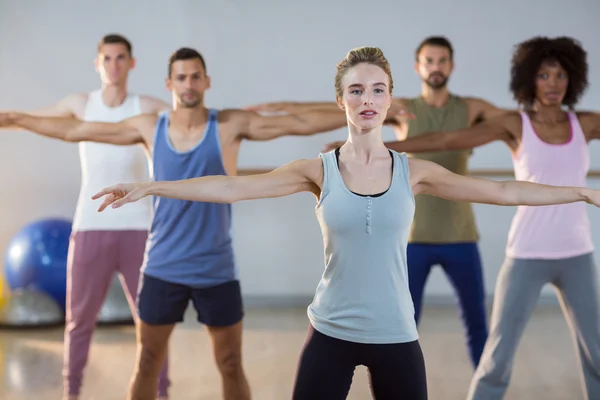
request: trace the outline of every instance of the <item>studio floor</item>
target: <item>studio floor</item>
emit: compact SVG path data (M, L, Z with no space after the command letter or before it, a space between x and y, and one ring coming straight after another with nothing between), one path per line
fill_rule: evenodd
M506 399L578 400L583 398L579 383L578 365L568 327L559 309L547 307L536 310L528 325L517 355L510 388ZM297 360L305 338L307 323L305 308L292 309L251 309L247 311L244 341L244 363L252 390L254 400L289 400L293 383ZM62 328L21 331L0 331L0 400L60 400L62 391L61 373L63 340ZM463 329L456 309L449 307L430 307L425 310L420 328L421 342L426 360L430 400L464 400L472 372L464 342ZM213 363L207 333L194 321L193 314L188 314L187 321L176 329L171 342L171 400L221 400L219 376ZM85 377L81 400L123 400L133 366L136 348L134 328L129 326L102 326L96 332ZM366 370L361 367L356 370L353 385L348 399L371 399Z

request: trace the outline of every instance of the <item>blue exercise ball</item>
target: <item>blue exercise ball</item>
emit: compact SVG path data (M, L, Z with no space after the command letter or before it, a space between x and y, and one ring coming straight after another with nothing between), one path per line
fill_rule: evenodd
M71 221L63 219L45 219L28 224L15 235L9 243L5 259L5 270L6 280L11 290L22 289L32 289L44 292L51 297L65 310L66 296L66 271L69 243L72 225Z

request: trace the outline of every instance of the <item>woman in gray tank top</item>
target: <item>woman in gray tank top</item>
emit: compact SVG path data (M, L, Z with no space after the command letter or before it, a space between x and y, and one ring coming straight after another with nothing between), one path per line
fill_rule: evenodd
M194 201L228 203L244 200L279 197L305 191L312 192L317 197L316 214L322 230L325 250L325 270L308 311L309 335L301 356L293 394L293 399L345 399L349 391L355 367L364 364L369 370L373 395L377 399L427 399L425 368L414 317L414 310L408 287L406 257L407 240L414 213L414 194L428 194L456 201L502 205L523 205L536 206L584 201L599 205L600 191L576 187L556 187L516 181L500 182L457 175L429 161L407 158L406 154L389 151L382 140L382 125L392 101L393 82L389 64L379 48L364 47L352 50L338 65L335 83L337 103L347 114L349 137L342 147L314 159L294 161L269 173L250 176L210 176L180 181L121 184L101 190L93 199L106 196L99 212L109 206L119 207L147 196L159 196Z

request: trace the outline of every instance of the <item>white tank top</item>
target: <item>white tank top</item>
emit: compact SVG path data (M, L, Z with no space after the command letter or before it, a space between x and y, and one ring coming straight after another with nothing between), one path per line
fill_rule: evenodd
M142 145L123 146L91 142L79 142L82 182L73 223L73 231L108 230L148 230L151 216L151 201L149 197L117 209L108 208L101 213L97 211L102 199L92 201L91 197L101 189L118 183L148 181L152 173L150 163ZM109 122L117 122L141 114L140 98L136 95L128 95L125 101L118 107L108 107L103 103L101 89L89 94L84 116L84 121Z

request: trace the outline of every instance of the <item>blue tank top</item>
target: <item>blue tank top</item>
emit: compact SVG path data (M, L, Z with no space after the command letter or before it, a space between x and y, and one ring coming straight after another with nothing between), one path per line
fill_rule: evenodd
M153 218L149 235L144 263L142 269L143 273L161 280L197 288L215 286L238 278L230 232L231 226L231 204L208 203L158 197L153 197ZM197 145L188 151L179 151L174 148L168 136L169 112L160 114L155 131L153 153L153 173L155 181L172 181L214 175L226 175L222 157L218 129L218 111L211 108L204 136Z

